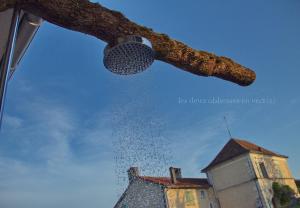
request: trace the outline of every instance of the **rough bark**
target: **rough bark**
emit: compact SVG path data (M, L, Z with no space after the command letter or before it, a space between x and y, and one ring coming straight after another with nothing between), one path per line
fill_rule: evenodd
M194 74L202 76L213 76L236 83L243 86L250 85L256 78L255 72L239 64L228 58L209 53L204 51L196 50L176 40L172 39L166 35L154 32L152 29L139 25L131 21L119 12L110 10L97 3L93 3L87 0L0 0L0 11L17 6L42 18L47 21L62 27L94 36L108 43L112 43L117 37L135 34L140 35L148 39L152 42L156 55L156 59L173 65L179 68Z

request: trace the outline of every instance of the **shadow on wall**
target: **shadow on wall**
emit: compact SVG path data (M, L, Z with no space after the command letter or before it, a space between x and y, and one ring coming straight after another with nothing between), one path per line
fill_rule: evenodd
M192 208L198 208L200 207L199 202L197 197L197 193L195 190L175 189L170 189L168 190L172 193L169 196L169 204L170 208L183 208L187 207Z

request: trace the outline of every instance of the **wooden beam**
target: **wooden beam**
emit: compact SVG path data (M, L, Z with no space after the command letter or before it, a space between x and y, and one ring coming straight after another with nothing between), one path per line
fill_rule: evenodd
M156 59L165 62L185 71L202 76L211 76L216 77L233 82L242 86L247 86L254 82L256 76L255 72L235 62L231 59L222 56L218 56L212 53L194 49L179 41L172 39L167 35L155 32L151 29L140 25L127 19L124 15L119 12L108 9L97 3L93 3L87 0L0 0L0 11L17 6L33 14L41 17L45 20L58 26L94 36L108 43L112 43L119 37L130 35L139 35L148 39L152 42L156 55Z

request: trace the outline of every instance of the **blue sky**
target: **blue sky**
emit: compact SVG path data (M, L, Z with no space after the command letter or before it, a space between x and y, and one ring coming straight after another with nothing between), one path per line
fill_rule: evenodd
M216 0L210 1L170 1L105 0L99 2L108 7L122 11L129 18L182 41L196 48L231 57L256 71L258 80L250 87L242 87L219 79L199 77L182 71L164 63L156 62L145 72L134 76L122 77L113 74L105 69L102 62L104 43L92 37L63 29L45 22L21 63L17 72L9 84L3 126L0 137L0 207L10 208L65 207L112 207L122 187L117 182L127 165L140 165L144 174L168 174L167 170L169 165L182 167L184 176L201 177L200 170L209 163L228 139L223 117L227 117L230 128L234 137L243 138L290 157L289 164L295 177L300 178L299 151L300 101L299 88L300 48L299 39L300 35L299 18L300 1L295 0L283 1L279 0L227 1ZM121 139L126 134L136 138L137 145ZM128 159L121 161L116 163L116 156L124 155ZM168 159L159 162L154 156L160 155ZM245 100L249 103L229 103L233 100ZM210 103L222 98L226 103ZM140 145L151 147L146 150L139 150ZM205 99L208 103L201 103Z

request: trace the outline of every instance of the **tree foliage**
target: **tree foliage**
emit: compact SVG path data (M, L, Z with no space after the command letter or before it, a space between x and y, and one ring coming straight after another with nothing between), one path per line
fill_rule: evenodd
M295 198L295 193L293 189L287 185L283 185L276 182L274 182L272 186L274 194L273 196L274 198L275 204L277 204L277 207L280 208L285 208L283 207L290 208L300 208L300 200Z

